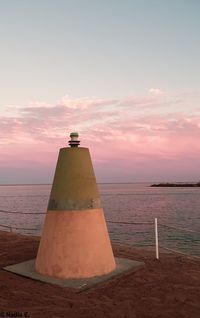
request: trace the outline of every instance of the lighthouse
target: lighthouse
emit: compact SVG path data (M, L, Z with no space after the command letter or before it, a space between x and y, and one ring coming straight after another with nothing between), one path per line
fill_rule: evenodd
M105 219L91 159L89 149L84 147L80 147L79 137L78 133L71 133L68 147L61 148L59 154L45 220L42 234L35 263L35 271L42 275L54 278L66 279L87 278L104 275L110 273L115 270L116 266Z
M112 249L102 206L90 155L89 148L79 147L80 143L78 133L71 133L68 147L61 148L59 152L57 163L42 233L36 258L4 267L4 270L39 281L73 289L78 292L123 274L133 272L144 266L144 263L124 258L114 257Z

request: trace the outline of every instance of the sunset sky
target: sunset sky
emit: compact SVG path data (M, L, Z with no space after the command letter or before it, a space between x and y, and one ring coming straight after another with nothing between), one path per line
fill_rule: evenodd
M67 146L70 131L79 131L82 147L89 147L98 182L179 181L200 181L200 26L200 0L33 0L1 0L0 5L0 38L1 42L0 57L1 62L0 77L0 151L0 184L23 183L51 183L56 163L59 148Z

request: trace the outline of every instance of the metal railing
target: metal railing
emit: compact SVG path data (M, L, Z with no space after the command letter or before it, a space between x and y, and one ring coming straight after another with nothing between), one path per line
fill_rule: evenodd
M7 228L11 231L9 232L13 232L13 230L21 230L34 231L38 231L38 230L34 228L35 229L31 228L33 229L29 228L17 227L9 225L10 226L6 225L0 224L0 227Z
M13 214L18 214L33 215L43 215L47 213L41 212L33 212L35 213L31 212L24 212L14 211L0 210L0 212L4 213Z
M7 226L2 224L0 224L0 227L7 228L11 231L9 232L12 232L12 227L11 226Z
M156 259L159 259L159 250L160 248L165 249L171 252L182 254L188 257L191 257L200 260L200 257L194 255L192 256L186 253L170 248L167 247L163 245L159 244L159 229L157 228L161 227L190 233L195 234L200 234L200 232L194 230L182 228L183 227L177 227L161 223L158 223L158 219L156 218L155 217L154 222L137 222L119 221L107 220L107 223L113 224L132 225L154 225L154 229L155 235L154 233L155 249ZM9 230L10 232L14 232L15 230L24 231L28 231L37 232L41 229L31 228L26 228L9 225L0 224L0 227L2 227ZM27 213L29 212L24 212L0 210L3 213L18 214L35 215L35 214L40 215L44 215L47 213L42 213L38 212L34 213L33 212Z
M200 235L200 232L193 230L180 227L176 227L174 226L168 225L161 223L159 223L159 226L170 229L178 231L180 231L192 234L196 234ZM181 254L186 256L190 258L196 258L194 259L200 260L200 256L192 255L188 255L190 254L180 251L179 251L175 249L167 247L163 245L160 245L160 247L171 252ZM155 229L156 227L156 220L155 222ZM155 231L156 233L156 230ZM158 233L157 234L158 236Z

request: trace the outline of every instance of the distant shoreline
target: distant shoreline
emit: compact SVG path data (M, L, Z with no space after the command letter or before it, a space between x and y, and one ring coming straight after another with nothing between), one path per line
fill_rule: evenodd
M108 184L112 185L116 185L137 184L146 184L149 188L149 186L152 187L200 187L200 181L198 182L165 182L153 183L152 185L150 181L137 181L135 182L97 182L97 185L104 185ZM5 184L1 183L3 184L0 184L0 187L4 187L9 186L7 187L14 186L52 186L52 183L23 183L19 184L15 183Z
M196 182L198 183L159 183L150 185L150 187L200 187L200 182Z

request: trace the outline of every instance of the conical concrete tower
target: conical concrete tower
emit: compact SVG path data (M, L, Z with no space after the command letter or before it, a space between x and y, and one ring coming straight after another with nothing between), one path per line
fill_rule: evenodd
M36 260L35 269L40 274L52 277L65 279L70 278L84 278L104 275L113 271L116 267L105 220L103 210L101 207L100 198L88 148L79 147L78 133L70 133L71 140L69 141L70 147L60 149L57 165L54 178L42 235Z

